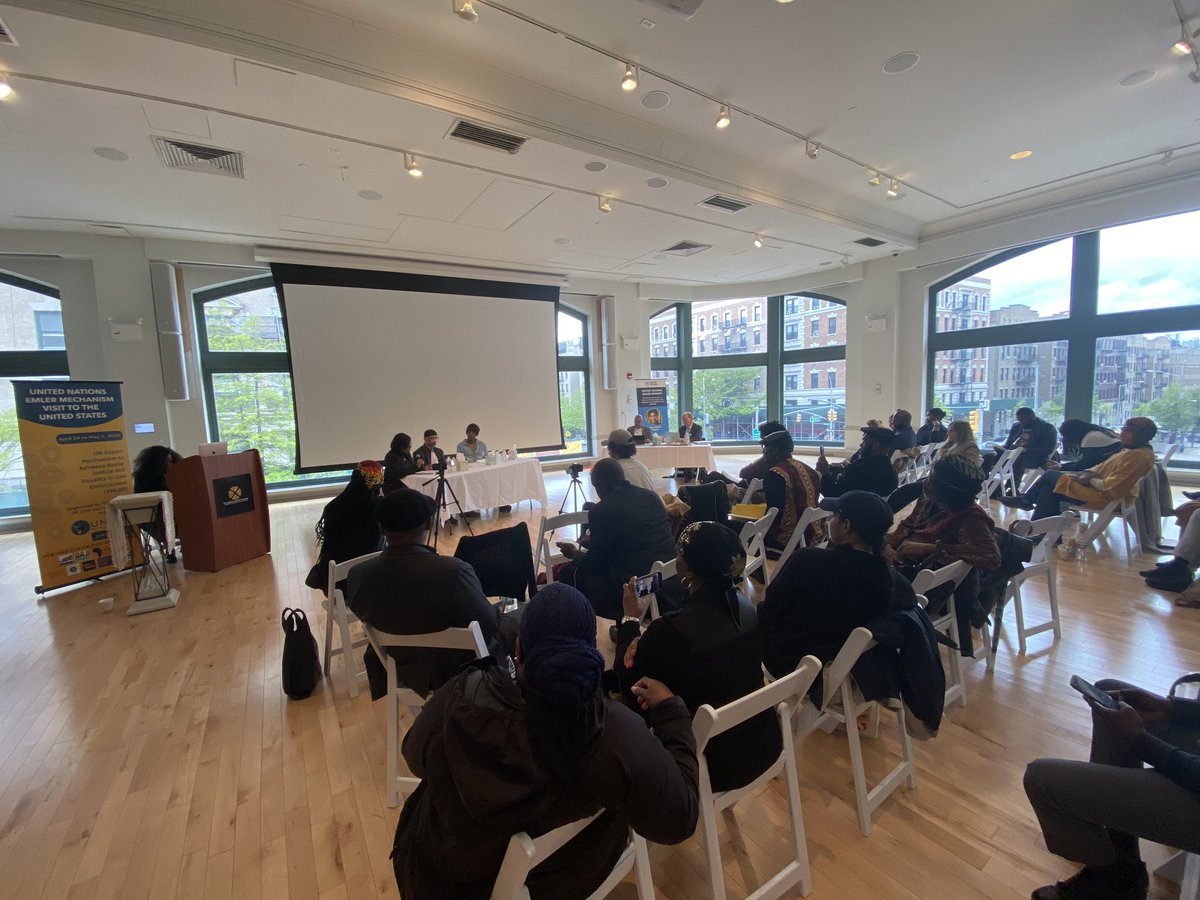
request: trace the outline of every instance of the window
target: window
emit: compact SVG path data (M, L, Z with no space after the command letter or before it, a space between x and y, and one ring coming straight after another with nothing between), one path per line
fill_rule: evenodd
M762 334L761 329L754 329L753 343L755 347L761 346L762 340Z
M785 342L792 342L798 340L799 326L793 323L785 324Z
M724 313L723 320L724 326L727 328L731 327L732 323L732 316L730 311L726 310Z
M724 336L724 349L727 353L731 348L731 335L727 333Z
M784 304L784 309L785 315L794 315L797 311L797 298L793 296L785 297Z
M740 349L745 350L747 347L747 336L745 332L742 332L739 336L739 345Z
M1200 460L1200 449L1194 445L1200 436L1200 350L1200 331L1126 335L1099 338L1096 342L1095 373L1093 392L1093 421L1117 430L1128 417L1144 415L1154 419L1160 430L1156 441L1168 446L1177 442L1185 445L1176 455L1185 459Z
M796 374L789 374L785 376L785 390L790 391L794 391L798 389L797 376Z
M762 308L761 304L755 304L753 307L753 321L757 323L758 322L762 321Z
M837 314L832 314L828 316L827 323L827 334L831 336L837 334Z
M738 317L739 324L743 326L747 324L747 309L744 307L739 308Z
M653 340L657 342L660 338L660 329L657 325L653 329Z
M693 372L693 412L704 427L706 436L712 440L739 441L754 441L757 423L765 419L766 399L761 389L766 376L765 367L739 367L731 368L699 369Z
M827 387L830 389L836 389L837 385L837 378L836 371L831 369L827 373Z
M701 316L697 318L699 332L703 333L705 330L705 317Z
M810 385L811 389L815 390L819 388L819 373L814 371L810 376Z
M566 457L590 454L592 450L591 439L592 433L590 380L590 357L588 353L587 316L560 305L557 316L559 384L560 392L560 414L563 430L564 448L559 451L545 451L537 453L538 457Z
M0 516L26 514L29 505L12 382L18 380L53 379L66 378L69 374L59 294L54 288L0 272Z
M718 317L716 313L713 313L711 317L711 327L715 330L718 326Z
M706 343L704 338L700 338L698 342L698 348L697 352L701 354L705 352L706 347Z
M1188 213L1106 229L1100 232L1100 251L1098 313L1104 314L1176 307L1200 304L1200 261L1195 254L1200 238L1200 210Z
M820 335L820 323L819 318L813 317L811 320L811 337L817 337Z

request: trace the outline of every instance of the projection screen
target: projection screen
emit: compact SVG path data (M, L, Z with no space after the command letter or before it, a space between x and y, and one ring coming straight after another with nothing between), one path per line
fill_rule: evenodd
M427 427L439 431L440 447L452 453L470 421L481 426L481 439L492 449L544 450L563 447L557 366L557 287L385 272L276 264L271 267L284 321L292 375L297 441L297 473L344 469L362 459L382 459L395 432L408 432L417 448Z

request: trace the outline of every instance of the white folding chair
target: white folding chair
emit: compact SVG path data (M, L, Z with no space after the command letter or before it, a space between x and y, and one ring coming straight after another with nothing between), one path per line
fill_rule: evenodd
M665 582L677 574L677 557L667 561L658 561L653 564L650 574L661 573L662 581ZM648 623L660 617L660 610L657 591L648 595L647 602L643 615L643 620Z
M952 589L947 599L946 613L933 622L935 629L945 632L957 646L962 646L953 593L969 573L971 568L965 561L957 561L936 570L925 569L917 573L912 584L915 593L927 596L931 590L945 584L952 584ZM966 707L967 703L962 657L959 650L950 648L950 684L946 691L945 699L947 704L957 699L960 706ZM990 632L985 622L982 635L990 673L994 668L994 659L991 649Z
M718 835L716 814L780 775L784 777L790 813L794 851L793 858L764 884L747 896L747 900L759 900L781 897L798 885L801 897L811 893L811 873L802 813L792 731L792 715L804 702L804 698L821 669L821 662L815 657L806 655L792 673L718 709L706 704L697 710L693 720L700 774L699 795L700 825L707 858L713 900L726 900L725 881ZM719 792L712 790L704 749L711 739L772 708L780 721L783 745L779 758L754 781L740 788Z
M1026 537L1042 536L1033 551L1030 561L1021 572L1011 578L1006 589L1006 602L1010 600L1015 616L1020 655L1025 655L1027 651L1027 639L1032 636L1052 630L1055 640L1061 639L1061 630L1056 583L1057 576L1056 565L1057 554L1055 548L1065 530L1079 524L1079 514L1073 510L1068 510L1060 515L1034 521L1020 520L1013 525L1013 532ZM1023 607L1022 586L1033 577L1046 577L1051 620L1035 625L1026 626Z
M1023 448L1014 448L1002 452L982 486L977 498L977 503L986 508L990 508L991 493L998 486L1002 494L1016 491L1012 472L1014 463L1023 451Z
M763 491L763 480L760 478L754 478L749 482L743 497L743 503L752 503L754 494Z
M931 457L933 449L941 444L930 444L920 445L916 448L918 452L914 460L909 482L920 480L927 476L929 467L931 463Z
M389 648L417 648L473 651L478 659L490 654L477 621L472 621L467 627L451 627L438 632L405 635L382 632L364 623L367 638L385 667L387 675L387 802L390 807L398 807L401 793L407 794L419 784L419 778L399 775L400 742L399 715L401 706L407 706L415 718L425 701L420 694L400 684L397 674L395 659L387 652Z
M1170 445L1161 459L1160 463L1164 470L1167 468L1173 456L1181 450L1183 446L1182 443L1175 443Z
M534 839L524 832L517 833L511 838L491 894L491 900L529 900L530 896L526 883L530 872L587 828L604 810L589 817L558 827ZM643 838L630 830L630 842L607 878L587 900L599 900L611 893L630 871L634 872L639 900L654 900L655 896L647 845Z
M379 556L381 551L377 551L340 563L329 561L328 580L324 599L322 604L326 617L325 627L323 675L330 677L332 656L342 655L345 685L350 697L358 697L358 680L366 675L365 668L358 669L353 662L354 651L367 645L366 637L352 640L351 625L360 620L348 608L342 591L336 587L337 583L345 579L354 566ZM340 644L336 649L331 645L335 625L338 630Z
M902 450L895 450L891 455L890 460L897 474L899 486L905 484L912 480L915 466L915 459L909 456Z
M744 525L740 533L740 540L746 551L746 564L743 576L748 579L754 570L762 569L762 573L764 586L769 585L770 577L769 570L766 565L767 559L765 543L765 537L778 512L778 508L770 508L765 515L753 522L749 522Z
M1126 503L1124 497L1111 502L1100 511L1079 508L1079 511L1088 517L1090 521L1077 540L1078 546L1091 547L1098 537L1104 532L1115 517L1121 516L1127 559L1132 559L1135 547L1141 552L1136 523L1136 508L1133 502ZM1133 540L1129 537L1132 528Z
M868 713L873 724L872 734L877 734L880 703L855 700L851 671L861 656L875 645L871 632L862 626L852 632L832 663L825 667L824 673L822 706L819 710L811 701L803 705L796 719L797 734L803 739L817 729L832 732L839 724L845 727L849 747L856 797L856 807L861 833L869 837L873 828L873 814L887 797L905 781L910 789L916 789L916 771L903 701L895 707L901 756L901 761L872 789L867 784L857 720L860 715ZM840 697L840 708L833 704Z
M536 545L534 562L535 576L540 566L546 574L546 584L554 583L553 570L555 566L567 561L566 557L556 550L552 542L552 535L560 529L577 525L581 534L588 521L588 510L578 512L566 513L555 516L542 516Z
M1045 469L1041 467L1036 467L1025 471L1018 491L1022 494L1030 490L1035 482L1045 474Z
M785 546L776 564L775 570L777 573L796 550L807 546L805 534L809 526L818 521L831 517L833 513L817 507L811 507L804 510L788 542ZM828 541L818 543L818 546L824 546Z

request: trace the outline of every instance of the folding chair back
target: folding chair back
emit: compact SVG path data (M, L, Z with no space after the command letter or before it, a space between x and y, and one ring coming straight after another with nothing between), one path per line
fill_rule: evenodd
M660 573L662 582L675 577L677 573L677 557L670 560L655 562L651 570L651 574ZM647 602L643 617L646 622L650 622L660 617L659 593L655 592L648 595Z
M510 527L475 536L466 535L461 538L455 551L455 557L469 563L474 568L486 596L504 596L524 600L537 592L529 531L525 521Z
M796 549L807 547L806 533L809 527L816 522L832 517L832 513L817 507L810 507L803 511L792 535L782 552L777 563L776 572L780 570ZM827 544L827 540L818 544L819 547Z
M1023 520L1013 523L1011 531L1031 538L1040 535L1042 539L1034 547L1030 561L1023 569L1008 581L1006 600L1011 601L1016 621L1020 655L1025 655L1027 648L1027 638L1049 630L1053 631L1055 641L1061 637L1061 631L1056 584L1056 554L1055 547L1066 530L1078 524L1081 518L1075 510L1068 510L1057 516L1044 518L1036 521ZM1026 625L1023 606L1022 587L1030 578L1046 576L1051 619L1036 625Z
M989 508L992 491L997 487L1004 493L1006 484L1012 482L1012 471L1014 463L1024 450L1020 447L1003 451L984 482L977 497L977 504Z
M325 598L322 604L326 615L323 672L326 677L330 677L332 656L342 655L344 681L347 692L353 698L358 696L358 680L365 676L365 668L359 669L353 661L354 651L366 645L368 640L364 637L354 640L351 633L351 625L359 620L348 608L342 591L336 585L347 578L350 570L356 565L379 556L381 551L376 551L339 563L330 560ZM339 646L334 649L332 641L335 626L339 634Z
M755 502L753 499L754 495L763 491L763 480L760 478L753 478L748 484L743 497L743 503L751 503Z
M542 516L539 528L538 540L535 550L535 573L540 568L544 570L547 584L554 583L553 570L555 566L568 561L554 546L554 535L558 530L574 526L579 528L581 533L588 520L588 510L578 512L566 513L555 516Z
M936 570L926 569L918 572L912 583L914 592L927 597L933 589L950 583L953 587L947 599L946 612L933 623L935 628L947 634L956 646L962 646L953 592L969 574L971 568L965 561L957 561ZM965 706L967 702L961 652L956 649L950 649L950 682L946 692L946 703L957 700L960 706ZM990 633L985 624L983 631L983 641L990 654Z
M770 508L765 515L753 522L749 522L744 525L740 534L742 544L746 551L747 559L743 577L749 578L752 572L761 569L764 586L769 584L769 571L766 566L767 558L765 544L765 537L771 525L778 513L778 508Z

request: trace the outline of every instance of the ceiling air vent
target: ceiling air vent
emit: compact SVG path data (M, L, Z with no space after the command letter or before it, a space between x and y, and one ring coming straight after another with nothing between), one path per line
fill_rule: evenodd
M18 43L11 31L3 20L0 20L0 45L17 46Z
M686 20L690 19L697 11L705 0L642 0L642 2L669 12Z
M166 167L176 169L214 174L237 178L244 178L243 156L241 152L174 140L155 136L154 142L160 157Z
M872 248L878 247L884 245L886 242L882 240L870 237L864 237L851 242L865 247Z
M713 195L696 205L707 207L724 213L731 214L737 213L751 206L750 203L733 198L721 195Z
M664 249L660 252L681 256L691 256L711 248L711 245L690 241L681 241L672 246Z
M455 123L448 136L460 140L511 154L517 153L528 139L510 134L466 120L460 119Z

